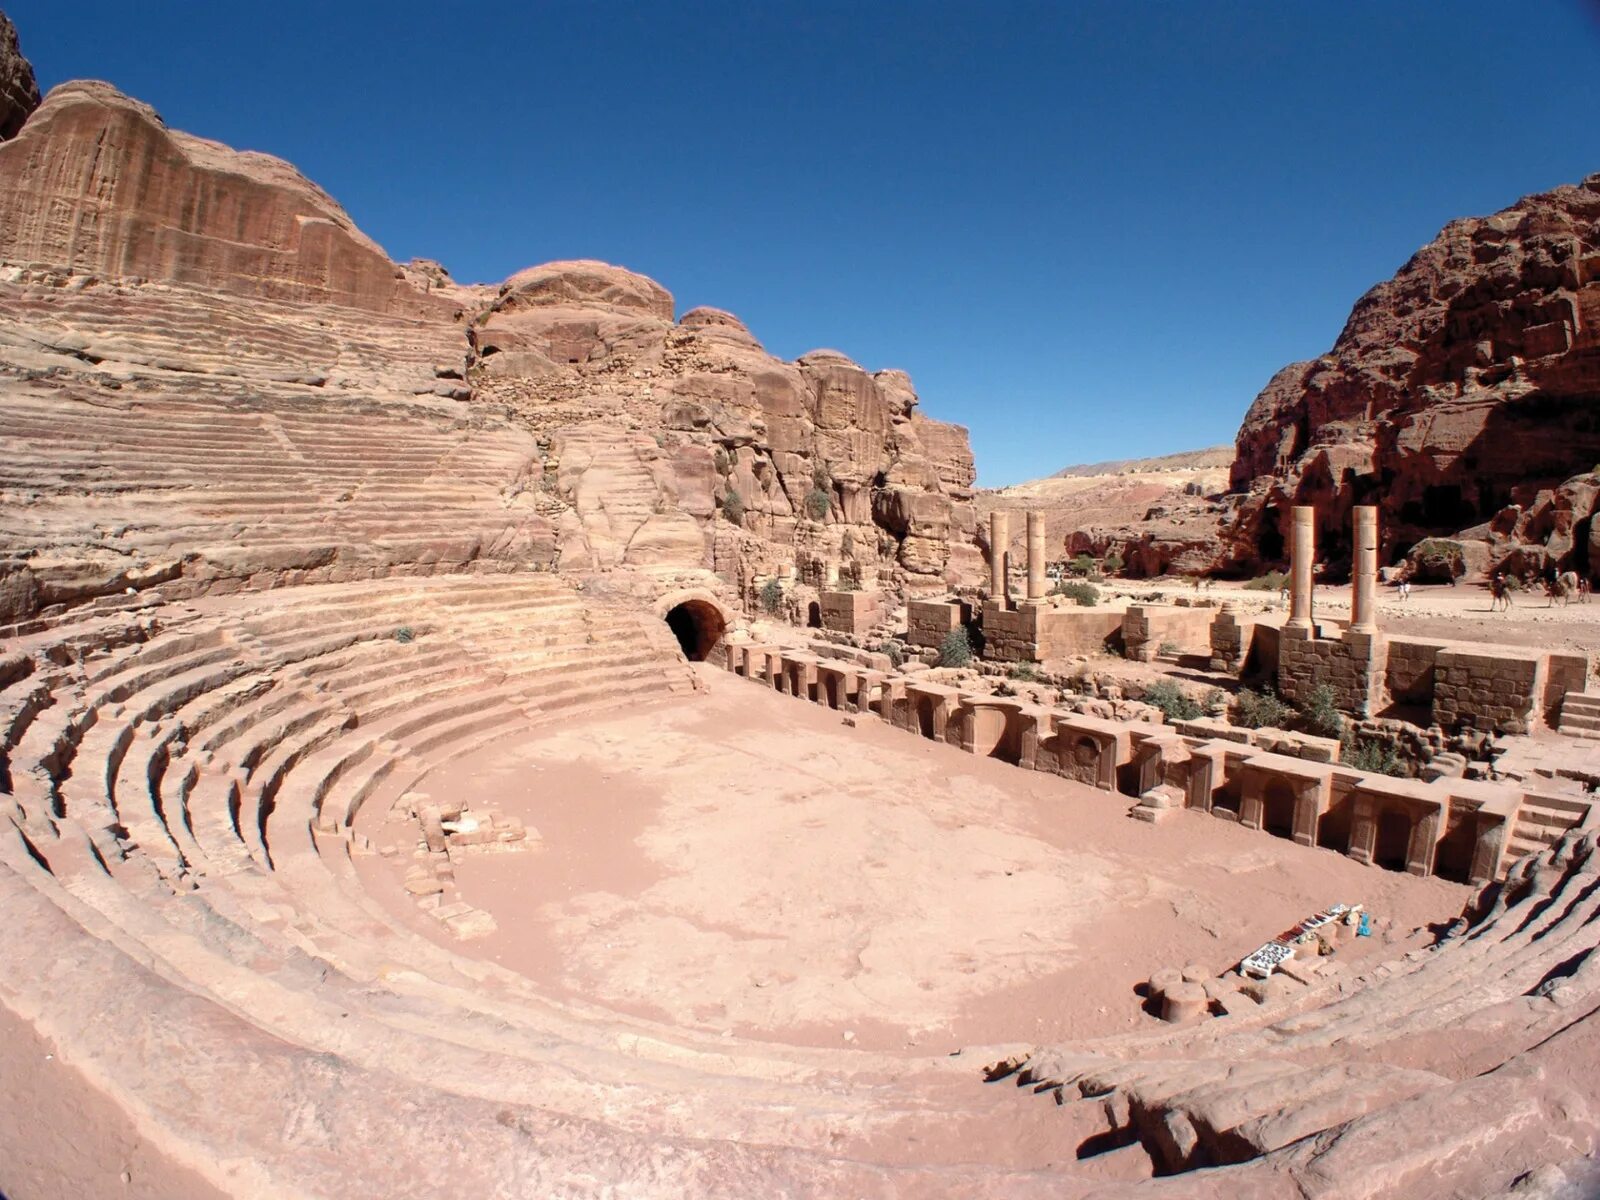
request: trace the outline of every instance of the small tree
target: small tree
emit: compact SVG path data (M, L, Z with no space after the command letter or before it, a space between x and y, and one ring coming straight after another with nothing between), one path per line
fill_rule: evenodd
M742 498L737 491L730 489L724 494L721 505L722 511L727 520L736 525L742 525L746 511Z
M1142 701L1160 710L1168 721L1199 719L1204 713L1199 702L1189 696L1172 680L1159 680L1147 686Z
M1343 764L1357 770L1399 778L1408 778L1413 775L1410 766L1393 746L1372 738L1357 739L1347 733L1342 743L1341 760Z
M1275 592L1281 590L1289 578L1286 573L1278 570L1271 570L1248 581L1243 586L1245 590Z
M1259 693L1247 688L1241 689L1236 699L1234 718L1236 724L1246 728L1283 727L1294 715L1294 710L1277 697L1273 689L1269 687Z
M956 627L946 635L941 645L939 655L939 665L946 667L965 667L970 665L973 654L970 640L965 627Z
M1319 684L1312 691L1301 708L1302 721L1306 731L1317 736L1339 739L1344 731L1344 718L1338 708L1334 691L1328 684Z
M1099 590L1091 583L1085 580L1062 581L1055 589L1053 593L1070 598L1079 606L1090 607L1097 605L1099 598Z
M821 488L814 488L807 496L804 503L805 512L812 520L820 522L826 518L831 509L831 497L829 493Z
M1095 560L1088 553L1079 553L1072 561L1069 568L1072 573L1079 576L1087 577L1095 572Z
M762 586L759 593L759 599L763 610L769 615L776 615L780 613L783 605L783 588L779 579L774 577L767 580Z

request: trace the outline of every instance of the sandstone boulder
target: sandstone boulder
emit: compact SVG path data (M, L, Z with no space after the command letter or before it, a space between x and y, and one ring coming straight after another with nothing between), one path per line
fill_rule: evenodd
M672 294L649 277L592 259L546 263L525 269L513 275L502 284L500 309L503 313L527 306L541 306L610 309L634 312L668 322L672 320L674 308Z

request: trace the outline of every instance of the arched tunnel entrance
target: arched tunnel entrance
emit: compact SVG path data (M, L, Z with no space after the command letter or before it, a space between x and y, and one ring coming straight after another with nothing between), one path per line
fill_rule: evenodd
M675 636L686 657L691 661L705 661L720 643L726 630L726 620L715 605L705 600L688 599L669 609L665 615L665 620Z

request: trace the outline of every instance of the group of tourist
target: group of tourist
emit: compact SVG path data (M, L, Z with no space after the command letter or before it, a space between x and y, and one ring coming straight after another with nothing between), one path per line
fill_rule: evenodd
M1541 584L1549 607L1559 601L1564 604L1572 602L1586 603L1592 587L1587 575L1572 571L1557 573L1553 568ZM1530 569L1521 578L1498 570L1490 581L1491 611L1509 611L1512 604L1512 593L1518 590L1533 592L1537 582L1535 574Z

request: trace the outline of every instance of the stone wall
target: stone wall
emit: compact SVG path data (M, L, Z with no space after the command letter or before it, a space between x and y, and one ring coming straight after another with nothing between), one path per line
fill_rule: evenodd
M1124 614L1114 611L1083 608L1060 609L1024 604L1015 609L1001 609L992 602L986 602L983 609L984 657L993 661L1034 662L1104 651L1110 643L1120 640Z
M1075 609L1063 610L1041 609L1037 634L1041 659L1056 658L1101 652L1121 639L1122 614L1094 609Z
M1589 670L1589 665L1586 655L1552 654L1549 658L1547 674L1543 691L1543 709L1545 722L1553 727L1558 723L1563 698L1569 692L1582 692L1586 689Z
M1439 653L1446 648L1447 643L1427 641L1405 641L1390 638L1384 676L1385 686L1392 701L1399 704L1432 706L1436 682L1436 663Z
M1130 605L1121 624L1124 652L1127 658L1150 662L1158 655L1163 645L1176 645L1180 652L1206 654L1210 652L1211 623L1217 612L1215 608L1165 605Z
M983 655L987 660L1009 662L1037 662L1043 659L1038 642L1038 609L1026 606L1015 609L1004 609L991 600L984 603L982 620L983 640Z
M911 646L939 649L950 631L970 623L972 618L971 606L966 601L923 601L913 600L907 604L907 641Z
M1381 641L1374 636L1347 633L1343 639L1317 638L1304 631L1286 628L1281 632L1277 678L1279 695L1288 702L1299 704L1306 702L1317 687L1325 685L1332 689L1336 703L1341 710L1367 715L1372 711L1376 682L1381 676Z
M825 591L818 593L822 627L831 631L855 635L866 634L878 620L880 611L877 596L864 592Z
M1449 731L1466 726L1479 730L1513 734L1526 734L1536 719L1533 710L1535 699L1541 696L1541 656L1534 652L1522 654L1503 648L1487 651L1456 648L1441 650L1437 658L1434 697L1434 719Z

